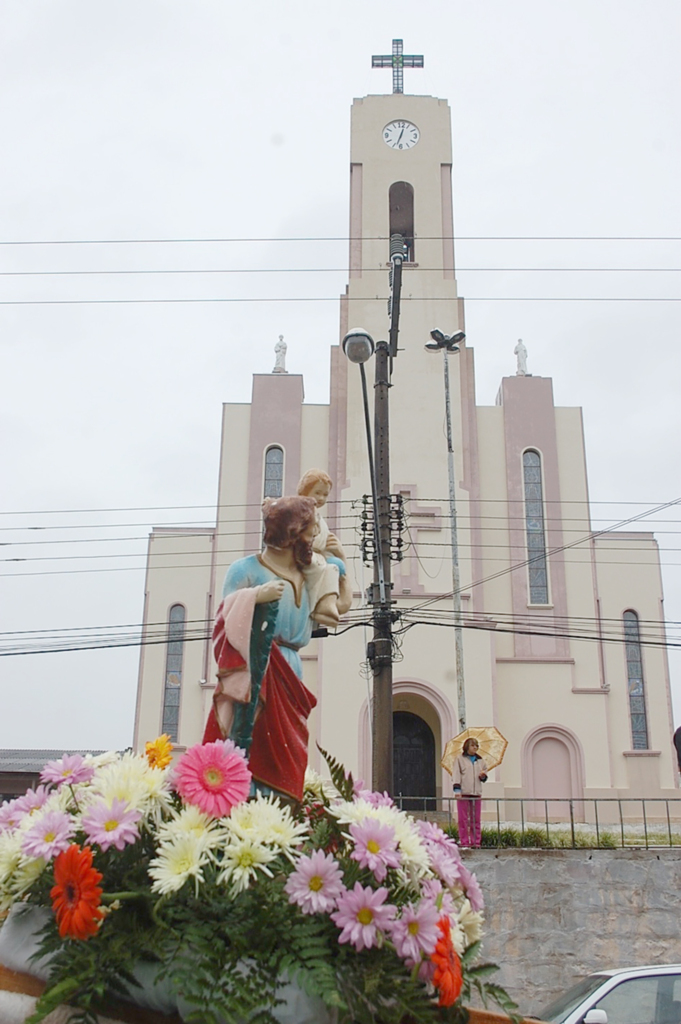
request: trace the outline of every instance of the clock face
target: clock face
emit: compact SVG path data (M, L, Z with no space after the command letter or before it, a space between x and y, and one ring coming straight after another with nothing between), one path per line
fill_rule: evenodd
M389 122L383 129L383 141L391 148L401 150L406 149L410 149L418 143L420 136L420 132L416 125L408 121L400 120Z

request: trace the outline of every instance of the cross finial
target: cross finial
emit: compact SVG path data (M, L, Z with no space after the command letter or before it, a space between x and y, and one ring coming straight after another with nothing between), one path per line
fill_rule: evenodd
M403 39L392 39L392 55L372 55L372 68L378 68L391 67L393 74L393 93L403 93L403 67L423 68L424 64L423 55L403 55Z

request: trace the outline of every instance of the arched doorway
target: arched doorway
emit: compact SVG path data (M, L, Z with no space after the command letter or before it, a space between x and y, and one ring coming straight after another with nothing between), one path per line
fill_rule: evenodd
M394 711L393 716L393 752L394 792L397 797L403 795L415 798L403 801L402 805L404 809L411 810L435 809L436 785L435 740L432 730L425 720L418 715L405 711Z
M523 751L523 770L528 795L534 801L529 807L530 816L538 819L567 820L571 814L570 804L572 800L572 815L578 820L583 820L583 775L581 750L577 739L569 730L557 725L547 725L538 728L526 738Z

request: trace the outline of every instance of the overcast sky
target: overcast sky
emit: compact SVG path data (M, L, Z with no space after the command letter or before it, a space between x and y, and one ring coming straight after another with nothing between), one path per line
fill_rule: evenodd
M371 71L371 54L388 53L394 36L425 57L424 70L405 71L405 91L447 98L452 108L457 275L466 303L467 342L476 349L478 403L493 404L501 377L515 372L514 345L523 337L532 374L553 377L557 404L583 406L595 529L681 496L679 473L681 296L681 153L679 75L681 8L676 0L468 0L302 2L298 0L0 0L0 346L2 351L0 573L0 652L44 645L57 634L67 647L112 626L138 626L142 616L146 538L153 524L214 522L221 402L250 400L251 375L272 370L277 335L288 341L288 370L304 373L307 401L328 401L328 347L338 341L338 298L347 278L349 112L353 97L391 90L390 71ZM139 651L131 648L0 658L0 747L122 747L131 742ZM681 505L656 516L672 640L681 636ZM681 665L671 658L677 717L681 719ZM188 303L111 301L167 299L235 299Z

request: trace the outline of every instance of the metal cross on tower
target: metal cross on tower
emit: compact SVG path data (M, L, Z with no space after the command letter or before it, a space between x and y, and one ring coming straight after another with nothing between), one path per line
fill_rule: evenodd
M403 93L403 67L421 68L425 65L423 55L403 55L403 39L392 39L392 55L372 55L372 68L380 68L391 67L393 74L393 93Z

